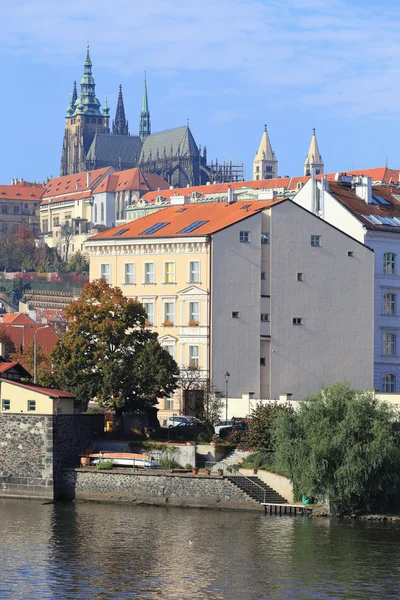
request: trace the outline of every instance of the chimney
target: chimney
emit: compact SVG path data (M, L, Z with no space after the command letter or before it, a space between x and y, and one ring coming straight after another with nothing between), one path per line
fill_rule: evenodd
M258 193L257 198L257 200L272 200L276 198L278 194L277 190L271 189L267 189L269 190L262 190Z
M361 199L367 204L372 204L372 178L365 176L360 176L358 177L353 177L352 186L357 196Z
M234 203L233 202L234 200L233 191L231 187L232 186L229 186L227 192L227 200L228 204Z

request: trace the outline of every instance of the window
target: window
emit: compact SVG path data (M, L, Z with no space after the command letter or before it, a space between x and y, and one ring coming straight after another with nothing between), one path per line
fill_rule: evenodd
M59 226L60 222L59 224L59 217L54 217L53 220L53 226L55 227Z
M239 316L240 316L238 311L233 311L232 314L232 318L239 318Z
M311 246L314 247L320 247L321 245L321 236L319 235L311 235Z
M299 273L301 272L297 273L297 281L303 281L303 273Z
M247 231L240 231L240 242L243 243L248 243L249 241L249 232Z
M189 366L198 368L199 366L199 347L197 346L189 346Z
M43 227L43 232L47 232L48 230L48 220L46 219L47 220L43 220L42 229Z
M200 320L200 303L198 302L189 302L189 323L191 322L195 322L198 324Z
M160 222L143 231L140 235L150 235L156 232L170 223L168 222Z
M174 324L174 320L175 306L173 302L165 302L164 305L164 322Z
M18 205L14 205L14 214L19 214L19 207Z
M266 280L266 272L261 272L261 280Z
M28 400L27 406L27 410L30 411L35 411L36 409L36 401L34 400Z
M382 392L385 393L395 393L396 389L396 378L394 374L393 374L388 373L383 375L382 380Z
M269 313L261 313L261 321L264 322L269 322L270 318L270 317Z
M395 356L396 352L396 334L386 333L384 334L383 335L383 355L391 356Z
M189 264L189 279L190 283L200 283L200 262L198 261L190 261Z
M6 205L2 205L2 214L8 214L8 206Z
M208 222L209 221L206 220L202 221L196 221L191 224L188 226L182 229L179 233L190 233L197 229Z
M348 256L350 257L354 257L354 252L352 251L348 251Z
M396 272L396 254L391 252L390 252L383 254L383 272L386 274L395 274Z
M102 223L104 223L104 204L102 201L100 208L100 218Z
M166 397L166 410L173 410L174 408L174 400L172 392L171 394Z
M11 404L10 400L4 399L2 401L2 410L5 411L9 411L10 409Z
M266 366L266 358L262 357L260 359L260 366Z
M155 280L154 271L154 263L145 263L144 266L144 283L147 284L154 284Z
M147 323L153 326L155 322L154 317L155 319L154 310L154 303L152 302L145 302L144 304L144 308L147 314Z
M269 233L262 233L261 236L261 244L269 244Z
M124 283L127 284L134 284L134 263L126 263L125 266L125 270Z
M100 267L100 276L103 280L104 278L109 285L111 281L110 276L110 264L101 264Z
M96 225L97 222L97 205L95 205L94 210L94 219Z
M175 346L170 344L165 344L167 345L163 345L164 350L165 350L169 353L171 357L175 359Z
M293 325L303 325L303 318L298 317L294 317L293 320Z
M395 315L396 313L396 294L387 292L389 293L384 293L383 300L383 314L386 315Z
M165 265L165 280L164 278L165 283L174 283L175 281L175 263L173 262L166 262Z

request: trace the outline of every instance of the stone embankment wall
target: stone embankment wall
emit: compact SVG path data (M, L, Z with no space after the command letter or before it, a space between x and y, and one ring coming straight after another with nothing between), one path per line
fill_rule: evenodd
M62 486L65 499L90 500L109 502L119 502L159 504L169 504L183 506L195 506L219 508L232 508L263 509L260 505L249 497L227 479L202 476L148 473L130 473L122 469L113 469L109 471L97 471L93 469L64 469Z
M57 417L52 415L9 414L0 416L0 496L7 497L16 497L37 498L52 500L57 497L58 482L63 468L69 465L77 465L79 454L84 446L93 442L97 434L101 432L103 427L103 415L61 415Z
M49 500L53 499L53 416L16 415L0 416L0 495L5 496L35 497Z

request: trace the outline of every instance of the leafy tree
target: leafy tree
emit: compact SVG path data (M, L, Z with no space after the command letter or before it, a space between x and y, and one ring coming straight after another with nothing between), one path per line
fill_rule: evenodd
M19 301L22 299L24 288L24 284L22 279L21 278L17 278L12 280L12 288L9 296L10 300L10 301L14 306L18 306Z
M155 404L158 396L167 395L175 389L178 372L177 364L166 350L161 347L157 339L158 335L145 328L146 312L140 302L124 297L119 287L111 288L103 278L84 286L80 298L67 307L66 314L69 321L69 326L59 345L52 350L51 359L54 365L53 373L48 377L48 383L75 393L84 407L90 399L95 399L102 407L115 409L119 414L129 411L142 410Z
M246 435L246 440L251 447L257 450L269 453L275 450L273 427L277 417L281 413L293 413L293 408L289 405L283 405L275 402L266 404L259 402L252 411L248 425L248 429Z
M36 344L36 367L37 383L41 385L45 381L52 369L52 364L50 359L39 344ZM34 346L33 341L27 344L23 351L14 350L10 355L11 360L21 363L24 368L33 376L34 374Z
M66 266L66 272L83 273L89 273L89 262L85 255L78 251L71 255Z
M311 497L326 499L341 512L347 513L360 509L366 510L386 507L395 497L399 488L400 460L400 436L396 411L387 404L379 402L372 392L351 390L348 383L337 383L329 387L323 388L316 394L301 401L299 412L278 414L274 427L276 448L274 464L293 481L295 495L299 498L304 494Z
M7 331L6 327L4 325L0 325L0 344L1 342L4 346L4 350L5 350L3 357L4 358L6 358L11 357L16 350L14 343L12 339Z

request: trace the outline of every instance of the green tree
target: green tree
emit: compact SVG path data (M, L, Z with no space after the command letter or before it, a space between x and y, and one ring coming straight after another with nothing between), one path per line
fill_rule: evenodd
M66 313L69 323L68 329L58 346L54 348L50 358L53 364L53 372L48 377L48 383L75 393L82 406L86 407L89 400L94 398L102 407L114 409L119 413L130 411L142 410L155 404L158 396L167 395L175 389L178 372L178 366L169 353L160 346L156 334L145 328L146 312L140 302L124 297L120 289L110 287L103 278L85 285L79 299L68 306Z
M396 496L399 489L400 459L400 436L397 411L388 405L378 401L372 392L351 390L348 383L337 383L331 386L323 388L316 394L301 401L299 412L279 414L274 425L276 449L274 464L292 480L295 494L299 499L303 494L315 498L326 499L341 512L348 513L358 509L370 510L387 507Z
M293 413L293 408L289 405L283 405L275 402L266 404L259 402L252 411L248 426L248 430L246 434L246 440L251 447L259 451L269 453L275 451L274 436L273 428L277 417L280 413Z
M89 262L87 258L79 251L78 251L73 254L70 257L67 264L66 269L67 272L84 273L89 273Z
M15 350L10 355L11 360L21 363L24 368L33 376L34 374L34 344L32 340L25 347L23 351L13 349ZM36 348L36 367L37 383L41 384L46 380L47 374L51 372L52 366L48 355L46 354L41 346L37 343Z

